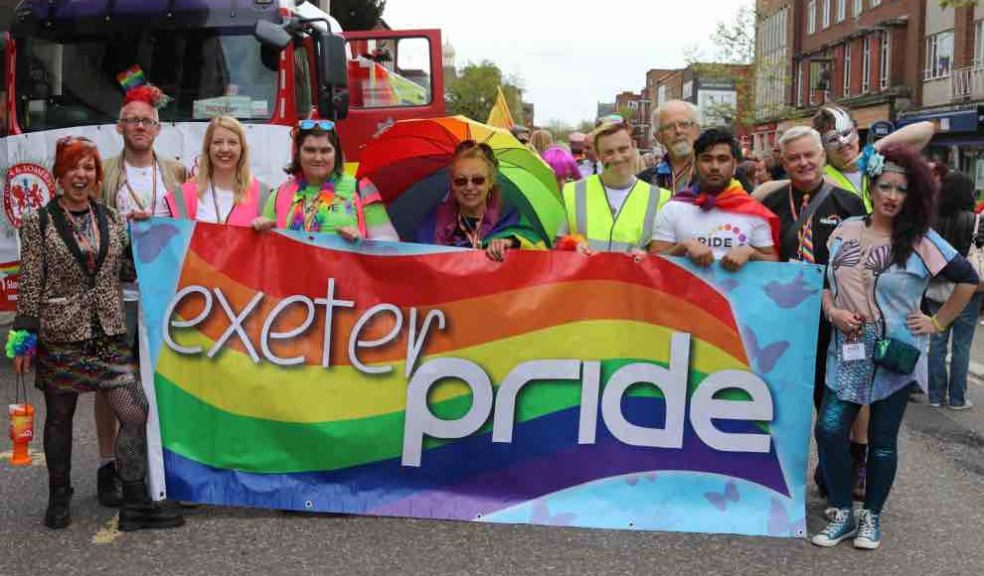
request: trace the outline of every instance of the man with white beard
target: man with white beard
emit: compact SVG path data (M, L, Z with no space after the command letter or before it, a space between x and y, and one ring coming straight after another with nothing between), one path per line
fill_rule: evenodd
M694 160L694 143L700 133L698 108L692 103L680 100L671 100L666 102L654 112L653 117L656 138L667 152L658 164L639 173L637 177L658 187L667 189L674 193L681 192L696 183L697 177Z

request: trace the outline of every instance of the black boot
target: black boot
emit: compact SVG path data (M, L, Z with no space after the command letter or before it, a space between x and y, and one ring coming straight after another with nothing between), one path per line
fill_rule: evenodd
M74 489L69 485L49 486L49 501L44 520L44 525L53 529L61 529L65 528L69 525L71 520L70 513L70 503Z
M119 507L122 502L122 493L121 484L117 476L115 462L111 461L99 467L97 474L97 488L98 500L102 506L109 507Z
M119 515L119 531L131 531L143 529L160 529L177 527L184 524L184 518L178 510L151 501L147 495L146 487L143 481L123 482L123 497Z

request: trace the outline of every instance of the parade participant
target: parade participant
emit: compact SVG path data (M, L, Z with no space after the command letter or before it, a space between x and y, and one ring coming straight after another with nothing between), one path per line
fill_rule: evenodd
M554 143L553 135L548 131L544 129L539 129L532 132L529 143L537 153L542 156L545 150Z
M291 177L267 200L263 213L265 218L275 221L277 228L302 231L335 234L349 241L364 239L398 241L399 237L391 223L377 191L371 185L361 189L355 179L343 172L344 160L340 140L331 120L302 120L294 130L291 163L285 170Z
M582 132L572 132L568 137L568 141L571 153L575 160L579 162L584 158L585 143L588 137Z
M118 529L128 530L174 527L183 524L182 516L148 501L144 479L147 473L146 438L147 401L136 373L135 359L127 338L119 281L129 249L126 223L114 210L96 202L103 176L97 147L88 139L67 137L57 142L53 173L59 186L58 198L42 209L26 214L21 231L21 280L14 331L25 330L38 334L36 386L45 394L44 452L49 476L49 502L43 523L50 528L65 528L70 522L70 502L73 491L70 478L73 418L80 392L101 391L121 425L115 444L116 470L124 485ZM20 374L30 369L33 355L27 353L15 356L13 369Z
M671 100L666 102L655 111L652 116L656 138L667 151L663 159L653 168L646 169L637 175L640 179L676 193L691 187L695 182L694 143L700 133L699 110L691 103L680 100Z
M178 218L189 218L197 221L240 226L250 226L258 230L272 228L275 221L262 217L261 212L269 195L267 187L251 176L249 164L249 149L243 126L234 118L229 116L218 116L209 123L204 136L196 177L182 185L179 190L168 193L166 200L171 214Z
M498 183L498 164L493 151L488 145L466 139L457 146L450 168L451 182L451 193L418 228L414 240L419 243L424 243L484 250L489 259L503 261L508 250L531 246L536 242L524 242L531 239L528 233L523 232L519 212L503 204Z
M530 143L530 130L525 126L517 124L510 128L510 131L513 135L519 142L525 146Z
M755 161L755 167L752 175L753 185L758 186L773 179L772 174L770 170L766 159L759 159Z
M970 409L974 404L965 397L970 358L977 320L984 297L984 292L978 291L959 314L951 326L931 337L929 355L929 374L928 399L931 406L938 407L944 404L952 410ZM964 173L950 171L942 180L939 209L935 227L939 233L961 256L967 256L976 238L984 239L979 216L974 213L974 181ZM925 295L929 313L937 314L953 290L955 284L943 280L933 280ZM947 360L948 346L951 342L952 333L952 350L948 371Z
M710 129L700 135L694 144L699 184L675 195L660 212L657 219L652 252L674 256L686 256L700 266L707 266L719 259L726 270L737 271L749 260L776 261L779 226L777 217L751 197L734 178L737 163L740 158L739 142L729 131Z
M797 126L786 131L779 140L780 154L785 172L790 176L790 183L783 192L772 193L762 203L778 216L780 224L779 260L783 262L793 260L826 266L828 262L827 240L837 225L847 218L863 215L865 211L862 203L856 195L832 185L824 179L823 170L825 155L819 133L811 127ZM821 317L818 339L813 391L814 407L819 412L824 391L825 355L831 336L831 324ZM863 478L864 458L860 455L867 452L863 442L852 442L852 454L856 455L856 476ZM814 471L814 480L822 496L826 496L826 487L819 465ZM855 439L866 440L866 429L857 431ZM860 426L867 425L867 419L859 418Z
M823 107L813 116L813 127L820 133L826 154L827 164L824 170L825 176L833 185L849 191L859 196L865 204L866 210L870 211L872 206L869 191L870 181L860 168L864 156L876 151L882 151L894 144L901 144L921 150L930 142L936 129L932 122L922 122L911 124L893 132L874 143L866 146L862 151L856 122L846 108L831 105ZM782 180L772 184L768 184L755 191L755 197L761 200L773 191L783 189L789 182Z
M166 105L168 98L155 86L144 84L126 92L115 129L124 142L121 155L106 160L102 167L105 178L102 184L102 198L106 205L117 210L124 218L142 218L170 215L165 199L167 191L181 185L186 178L186 170L180 163L158 156L154 150L155 141L161 130L158 109ZM115 443L116 423L102 392L95 395L95 415L97 435L102 463L98 473L97 491L100 503L106 506L119 506L121 493L116 477L113 459L113 447ZM127 335L132 346L136 346L139 292L136 282L123 282L122 287L126 317Z
M971 265L931 228L935 191L929 167L915 149L897 145L866 157L863 169L872 182L872 214L846 220L833 231L829 242L830 264L827 269L828 288L823 292L823 311L836 330L827 352L826 391L816 427L821 467L829 489L830 523L811 540L817 546L832 546L853 536L856 548L875 549L881 544L881 513L893 483L897 466L897 436L913 382L925 390L927 382L926 352L930 334L941 331L953 321L968 302L979 280ZM852 461L848 443L849 432L859 410L864 404L870 407L866 494L857 524L852 506ZM939 275L957 284L952 295L933 317L920 312L920 300L931 278Z
M602 172L565 185L562 193L567 217L558 230L558 239L566 236L584 238L585 242L578 242L574 248L585 255L595 251L627 252L648 250L652 241L656 215L672 194L667 190L658 188L635 177L634 166L636 149L627 123L601 124L592 135L592 146L598 151L603 167Z
M582 178L586 178L590 176L601 174L604 169L603 163L599 158L593 137L589 136L585 138L583 146L583 155L579 162L579 170Z
M566 150L563 146L557 144L547 147L542 156L543 160L550 166L554 173L557 180L559 189L562 189L567 183L579 180L581 176L577 163L571 153Z

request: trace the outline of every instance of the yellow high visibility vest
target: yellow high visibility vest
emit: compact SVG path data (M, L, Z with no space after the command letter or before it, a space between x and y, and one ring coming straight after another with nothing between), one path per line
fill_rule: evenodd
M651 240L656 214L672 196L669 190L658 188L640 179L636 182L618 213L613 216L600 176L594 174L584 179L566 184L563 190L563 195L569 232L584 236L594 251L627 252L636 249L646 249Z
M824 175L834 182L836 186L857 195L863 202L866 212L871 213L872 209L872 205L869 188L870 179L864 173L862 176L862 189L858 190L850 179L845 176L841 171L828 164L824 169Z

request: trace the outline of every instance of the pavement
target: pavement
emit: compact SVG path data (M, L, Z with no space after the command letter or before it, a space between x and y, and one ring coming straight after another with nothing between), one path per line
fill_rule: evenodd
M975 380L967 393L978 407L963 413L929 407L924 401L911 403L900 433L901 458L897 480L883 517L884 542L875 552L856 551L847 542L831 550L814 547L805 540L674 533L615 531L346 516L290 514L267 510L202 506L186 511L187 525L176 530L121 533L115 530L115 510L99 507L95 497L96 446L90 394L81 399L75 421L73 524L65 530L51 532L40 524L48 495L40 438L31 444L36 456L35 465L18 469L0 463L0 575L110 575L119 574L216 575L369 574L542 575L672 574L676 575L849 574L907 576L980 576L984 571L984 384ZM822 502L811 488L808 514L810 535L822 527ZM0 399L13 397L13 379L8 360L0 359ZM34 390L38 426L43 420L43 402ZM974 350L975 362L984 360L983 336ZM6 440L0 440L0 451L10 447Z

